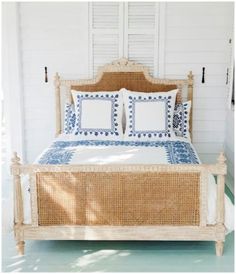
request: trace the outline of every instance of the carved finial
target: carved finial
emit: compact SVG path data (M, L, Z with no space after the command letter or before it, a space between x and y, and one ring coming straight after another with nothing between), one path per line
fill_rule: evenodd
M219 159L217 159L219 164L225 164L226 160L226 158L224 154L224 152L221 152L218 158Z
M54 83L55 87L59 87L60 85L60 77L57 71L54 78Z
M194 77L191 70L188 75L188 85L189 87L193 87L193 79Z
M192 71L190 71L188 75L188 79L191 80L193 80L194 77Z
M20 163L20 159L17 154L17 152L15 152L13 153L12 164L19 165Z

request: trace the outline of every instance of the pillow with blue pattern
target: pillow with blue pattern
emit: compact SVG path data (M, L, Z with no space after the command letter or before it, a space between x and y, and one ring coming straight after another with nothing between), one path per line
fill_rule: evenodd
M111 92L84 92L72 90L72 94L75 108L75 112L76 120L74 129L73 134L84 140L123 140L122 122L123 102L122 93L117 91Z
M64 133L68 134L72 134L74 130L75 127L76 117L74 108L74 104L70 103L66 103L65 105L64 118Z
M191 101L190 101L180 104L176 104L174 109L173 124L173 128L176 135L177 136L184 137L190 139L189 127L189 123L191 107Z
M175 136L173 129L173 115L176 98L176 96L178 89L167 92L149 92L151 93L129 91L125 89L122 89L124 101L126 120L126 128L124 138L128 140L153 141L163 139L167 139Z

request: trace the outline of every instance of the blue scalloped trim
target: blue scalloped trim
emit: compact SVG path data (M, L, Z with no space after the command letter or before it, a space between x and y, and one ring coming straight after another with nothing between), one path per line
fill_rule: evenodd
M89 95L85 93L86 94L78 95L77 96L76 108L77 112L77 118L75 126L75 135L80 135L89 136L87 135L96 136L100 135L109 136L119 136L118 123L118 119L117 121L118 115L118 109L119 105L118 102L119 94L105 94L97 95L99 94L93 95L94 94ZM82 128L81 122L82 112L83 114L82 107L82 102L85 100L103 100L110 101L111 103L111 128L107 129L101 128Z
M128 100L129 100L128 107L128 115L127 115L129 122L129 129L128 136L131 137L139 137L137 138L146 137L150 138L155 137L171 137L172 120L171 119L171 96L156 95L154 96L143 97L139 95L129 95ZM138 102L164 102L165 104L165 129L160 131L139 131L135 129L135 104Z

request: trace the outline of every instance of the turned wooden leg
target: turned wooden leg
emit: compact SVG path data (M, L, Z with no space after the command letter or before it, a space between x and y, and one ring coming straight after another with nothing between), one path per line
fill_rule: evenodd
M216 251L216 255L218 256L222 256L223 255L223 251L224 243L223 241L216 241L215 245Z
M16 246L18 254L20 255L24 255L24 250L25 242L24 241L20 241L18 242L17 242Z

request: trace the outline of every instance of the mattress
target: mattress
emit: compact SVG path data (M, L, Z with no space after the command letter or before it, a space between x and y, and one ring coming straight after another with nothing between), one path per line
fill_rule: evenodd
M201 162L193 145L185 138L176 137L167 141L139 142L141 141L96 141L82 140L78 141L74 136L62 134L54 140L52 144L39 155L34 163L37 164L66 164L94 165L119 164L200 164ZM216 216L216 185L214 176L209 173L208 188L208 205L207 224L215 224ZM233 205L229 198L225 194L225 225L228 232L234 229L234 210ZM24 203L25 223L30 223L30 200L28 180L24 179Z

